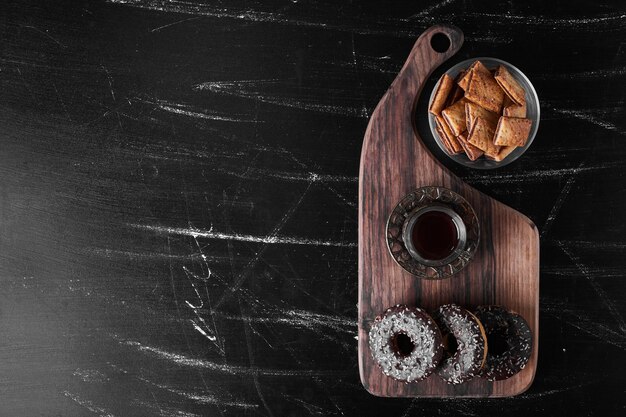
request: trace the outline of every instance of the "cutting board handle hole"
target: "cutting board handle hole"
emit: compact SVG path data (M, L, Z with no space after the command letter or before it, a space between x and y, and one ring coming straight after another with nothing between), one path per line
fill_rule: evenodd
M451 45L451 41L449 37L443 33L440 32L433 34L430 41L432 49L439 53L443 53L449 50Z

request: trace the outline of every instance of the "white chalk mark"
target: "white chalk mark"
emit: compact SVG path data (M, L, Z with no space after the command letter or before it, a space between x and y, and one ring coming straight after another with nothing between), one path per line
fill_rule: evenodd
M311 330L320 327L350 334L354 334L357 329L357 325L356 321L339 315L330 315L312 312L304 310L288 309L278 309L274 314L268 315L255 314L250 316L244 315L230 315L214 310L211 313L219 316L224 319L241 321L248 323L277 324L284 324L290 326L304 328Z
M341 247L356 247L356 242L341 242L293 237L276 235L260 236L247 235L234 233L224 233L211 230L205 230L194 228L162 227L164 226L132 224L127 225L133 228L146 230L160 234L177 235L223 240L240 241L267 244L281 244L304 245L318 246Z
M252 10L230 10L223 7L218 7L204 3L195 3L188 1L175 0L165 2L161 0L106 0L111 3L128 5L134 7L156 11L169 12L202 16L207 16L219 18L229 18L246 21L257 22L264 22L284 24L291 24L299 26L326 27L325 23L307 21L299 19L291 19L282 14L256 11Z
M209 4L178 0L165 2L161 0L106 0L110 3L119 4L155 11L221 18L227 18L249 22L262 23L271 23L301 27L307 27L369 35L382 35L408 37L417 37L422 29L413 27L406 19L387 19L383 22L378 20L361 22L347 21L343 23L333 23L310 19L306 20L281 13L275 13L259 11L249 9L228 9L222 5L218 7ZM601 26L614 25L621 29L622 22L626 17L624 13L607 14L583 18L552 18L543 16L525 15L514 15L508 12L500 13L471 13L465 12L461 14L448 13L446 19L473 22L479 19L484 26L495 25L518 25L530 27L541 27L553 30L557 30L565 28L575 28L581 30L599 30ZM441 16L434 15L422 15L420 20L424 23L441 22Z
M552 266L542 266L541 270L542 274L550 274L548 275L567 277L580 276L580 271L577 267L568 265L554 265ZM624 278L624 269L621 267L603 267L594 268L588 267L587 270L589 274L595 278ZM569 243L563 242L566 247L575 247L575 245ZM620 253L626 247L625 246L620 249Z
M430 6L425 8L420 12L409 17L405 20L409 21L422 18L430 15L435 11L439 9L449 5L457 0L444 0L434 4Z
M154 101L138 98L134 98L133 101L139 102L152 105L161 110L172 113L189 117L206 120L232 122L243 123L264 123L255 119L246 118L240 115L236 115L237 117L230 115L226 115L215 112L210 112L204 109L201 111L187 104L171 102L163 100L154 100Z
M109 258L119 257L126 258L133 260L156 260L160 259L165 260L173 259L178 260L187 260L192 261L200 257L196 254L180 255L158 252L138 252L123 250L119 250L104 248L87 247L83 249L83 253ZM229 261L228 256L212 256L207 259L214 263L225 263Z
M229 407L243 408L244 409L258 408L258 405L241 401L237 401L225 400L225 399L215 395L199 394L200 393L189 392L174 388L164 384L154 382L148 379L141 377L136 377L141 381L156 387L160 389L185 398L200 404L208 404Z
M554 112L568 116L594 124L603 128L610 131L614 131L620 134L624 134L618 128L615 124L609 122L599 118L588 112L577 110L568 109L552 108Z
M245 179L255 180L261 177L267 177L280 179L292 182L315 182L326 183L330 182L343 183L354 183L358 182L358 177L350 176L322 174L311 172L302 173L298 172L278 171L249 167L245 172L241 173L236 172L219 168L217 170L220 172L240 178Z
M540 237L544 238L543 237L547 234L551 227L565 200L569 194L576 179L578 173L573 173L570 177L561 191L551 210L548 215L541 232ZM579 169L584 166L584 162L579 165Z
M284 153L289 156L292 160L302 168L307 171L312 182L320 181L322 185L326 187L330 191L334 194L347 205L351 207L356 207L356 202L348 200L333 187L328 184L325 176L320 176L319 174L312 172L308 165L295 156L293 153L285 149L284 148ZM341 177L342 179L351 181L358 182L358 177Z
M547 307L542 304L541 310L553 315L564 322L581 331L595 337L601 341L608 343L621 349L626 351L626 338L623 334L615 332L602 324L588 319L578 314L573 313L562 306L558 306L557 308ZM574 317L571 319L565 319L562 314L567 314Z
M45 32L41 30L36 27L29 25L23 25L22 27L31 29L45 36L54 42L59 46L63 48L67 48L67 46L49 34L47 28Z
M261 389L261 386L259 382L258 375L254 374L252 377L255 388L260 401L269 416L270 417L275 417L265 398ZM255 366L254 354L250 336L248 330L251 327L248 322L248 326L244 326L244 334L246 342L246 346L248 354L250 367ZM240 302L240 312L241 310L241 300Z
M326 416L337 415L338 413L328 409L310 403L301 399L287 394L281 390L281 397L290 402L301 406L306 409L310 416Z
M307 111L311 111L355 117L367 118L371 111L362 107L354 106L345 106L307 102L288 97L265 95L255 87L262 83L275 83L279 80L239 80L235 81L214 81L201 83L194 86L194 90L199 91L208 91L217 94L221 94L239 97L270 104L278 106L294 108Z
M233 280L221 297L214 305L217 310L223 303L227 301L232 294L239 290L250 274L254 267L261 257L269 245L269 243L264 243L262 247ZM276 224L271 231L265 238L268 240L275 239L288 221L293 215L303 202L313 183L308 183L307 187L303 191L298 198L287 210L282 217Z
M566 28L573 28L584 29L584 26L598 26L602 24L610 24L615 23L621 27L623 20L626 20L626 14L622 13L606 14L594 17L576 18L553 18L544 16L524 15L515 15L508 13L464 13L464 17L483 18L491 18L492 22L506 25L517 24L524 26L541 26L553 29Z
M167 28L183 23L190 21L198 20L199 19L203 17L201 16L197 16L199 17L193 17L181 20L155 28L151 30L152 33L157 32L163 29Z
M210 341L213 342L217 341L216 336L210 335L197 324L194 320L190 320L195 330L196 330L202 335Z
M116 335L111 335L111 337L123 345L132 347L141 352L148 353L181 366L203 369L230 375L245 376L259 375L266 376L289 376L293 377L336 376L345 374L345 372L334 370L287 369L278 369L240 366L217 363L202 359L194 358L181 354L169 352L156 347L146 345L136 341L126 340Z
M597 383L598 382L586 382L580 384L554 389L533 393L526 393L521 395L520 398L526 399L529 398L539 398L547 396L553 395L572 390Z
M107 77L107 79L110 91L111 96L114 102L117 102L113 88L113 80L108 70L105 66L101 65L100 66L104 71Z
M80 378L83 382L94 383L100 383L108 381L110 379L106 375L99 371L94 369L85 369L77 368L72 374L72 375Z
M623 251L626 247L626 242L612 242L606 241L602 242L588 241L569 241L561 240L560 242L565 246L569 248L580 248L588 250L591 249L603 250Z
M557 180L561 178L586 172L594 172L612 168L623 164L622 160L614 162L606 162L601 165L595 166L588 166L572 168L549 169L531 170L505 174L484 174L480 173L466 176L462 178L469 182L475 182L485 184L508 184L531 181L535 181L539 179L552 180Z
M152 410L154 413L149 415L152 415L162 417L201 417L200 415L182 410L177 408L169 407L162 407L157 404L156 406L147 402L138 400L135 400L131 403L134 405Z
M553 72L546 74L536 74L531 77L534 79L548 80L553 79L580 80L604 78L611 78L626 75L626 67L618 67L620 68L608 69L603 69L584 71L572 73Z
M570 259L575 264L582 274L588 281L598 296L614 318L618 323L619 331L626 336L626 323L618 310L615 306L613 302L608 296L604 290L596 281L586 266L561 242L557 240L557 244L561 249Z
M79 396L68 391L64 391L63 394L77 404L83 407L91 412L100 416L101 417L114 417L114 415L109 413L103 408L99 407L95 405L90 401L79 397Z

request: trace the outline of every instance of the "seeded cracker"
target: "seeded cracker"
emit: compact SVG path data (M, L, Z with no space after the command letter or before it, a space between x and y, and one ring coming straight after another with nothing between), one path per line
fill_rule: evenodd
M499 118L499 115L483 108L475 104L470 102L466 102L465 106L466 118L466 123L468 132L470 131L474 121L478 116L484 119L494 126L494 130Z
M525 105L525 91L519 84L511 74L504 66L500 65L497 70L495 75L495 79L502 89L510 99L520 106Z
M502 146L499 152L494 159L496 161L500 162L516 149L517 149L517 146Z
M465 93L465 98L486 109L495 113L500 113L503 105L505 94L501 87L500 87L491 73L477 60L478 64L474 68L473 73Z
M468 142L480 149L485 153L485 155L495 160L495 158L500 150L500 146L495 145L493 141L494 133L494 129L492 125L484 119L478 117L473 124L468 136Z
M463 90L467 90L468 85L470 80L472 76L473 70L479 61L476 61L462 74L457 83Z
M525 118L527 113L526 103L520 106L515 103L506 96L503 112L503 116L521 118Z
M442 111L442 115L455 136L459 135L466 130L465 107L466 99L461 99L455 103L451 106L447 108Z
M457 138L463 149L466 154L471 161L474 161L482 156L484 152L467 141L467 134L463 133L457 137Z
M454 80L448 74L444 74L440 80L432 102L429 111L435 115L439 115L446 105L447 99L451 92L454 85Z
M509 146L524 146L528 138L532 124L530 119L508 117L504 116L499 119L494 138L494 142L496 145Z
M447 124L444 119L440 116L436 116L435 120L436 122L438 132L440 132L440 136L444 145L450 154L457 154L463 151L463 149L461 145L455 137Z

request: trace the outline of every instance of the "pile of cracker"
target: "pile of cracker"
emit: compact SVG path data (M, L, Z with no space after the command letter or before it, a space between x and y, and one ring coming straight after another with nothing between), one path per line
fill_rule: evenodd
M482 156L497 161L501 161L517 148L526 145L532 124L531 120L526 118L526 110L525 91L506 68L501 65L492 72L479 61L475 61L468 69L460 73L456 81L446 74L440 79L429 111L435 116L437 132L448 153L452 155L464 152L470 160L474 161Z

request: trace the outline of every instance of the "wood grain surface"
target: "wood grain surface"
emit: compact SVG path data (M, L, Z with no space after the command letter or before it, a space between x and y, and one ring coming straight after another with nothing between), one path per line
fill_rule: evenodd
M362 383L371 394L392 397L466 397L513 396L528 389L535 375L538 348L539 302L539 234L534 224L525 216L470 187L438 162L423 143L413 124L415 105L428 75L460 49L463 43L463 34L457 27L439 25L427 29L416 42L399 74L374 111L365 134L361 159L359 189L359 362ZM502 305L522 315L530 325L533 335L533 351L528 364L521 372L504 381L492 382L477 378L460 385L449 385L435 375L416 383L406 384L385 376L372 358L368 343L368 333L373 320L391 306L398 304L421 307L430 312L445 303L457 303L471 309L479 305ZM387 248L386 233L387 218L403 196L422 186L444 186L463 196L476 211L481 228L480 244L475 256L466 268L451 278L440 280L419 279L395 263ZM431 38L437 34L445 34L450 40L450 48L445 53L438 53L431 47Z
M625 145L626 12L622 1L471 1L214 0L4 0L0 10L0 416L176 416L461 416L623 416L626 405L623 380L626 369L626 234ZM478 56L494 56L519 67L531 80L541 100L541 125L534 143L520 159L496 171L480 172L451 164L434 143L425 117L417 116L416 127L427 147L446 167L470 186L528 216L540 228L541 263L538 367L530 390L513 398L393 399L370 396L358 378L358 175L363 136L373 110L400 71L418 36L430 26L445 23L461 28L466 38L462 47L445 65ZM424 91L430 91L441 74L442 66L427 77ZM426 104L417 100L418 115L426 115Z

